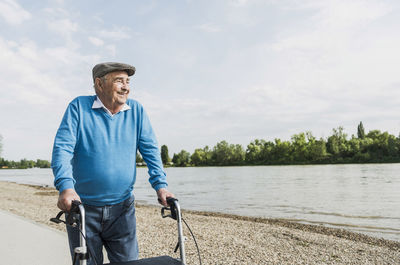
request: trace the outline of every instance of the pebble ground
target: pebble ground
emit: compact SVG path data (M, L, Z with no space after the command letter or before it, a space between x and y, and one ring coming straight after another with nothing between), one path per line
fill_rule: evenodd
M384 240L342 230L292 223L284 220L253 218L212 213L187 211L183 210L183 217L190 226L196 237L201 252L202 264L400 264L400 242ZM24 185L7 182L0 182L0 209L13 213L60 230L65 231L64 226L51 223L49 219L57 214L59 210L56 206L58 192L53 188ZM176 221L169 218L163 219L160 214L160 207L141 205L136 205L137 227L141 258L163 255L178 257L178 253L173 253L177 240L177 230ZM196 248L187 228L183 230L187 238L186 247L187 265L199 264Z

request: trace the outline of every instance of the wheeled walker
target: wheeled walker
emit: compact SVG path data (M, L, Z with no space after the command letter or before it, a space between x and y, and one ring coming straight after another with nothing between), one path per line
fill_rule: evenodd
M177 221L178 233L178 240L177 249L179 246L180 254L180 259L176 259L169 256L162 256L142 259L128 262L110 263L103 265L148 265L152 264L163 265L186 265L184 239L182 224L182 219L180 206L177 199L173 198L168 198L167 201L169 207L163 207L161 210L161 214L163 218L170 217ZM85 210L83 205L78 201L73 201L71 209L66 215L64 211L59 212L56 217L49 219L53 222L58 223L64 223L71 226L78 227L80 231L80 246L74 249L74 258L73 265L75 264L75 260L79 259L79 265L86 265L89 257L90 259L90 248L88 248L86 241L85 216ZM63 214L65 214L65 221L60 219ZM170 211L170 214L167 214L166 211Z

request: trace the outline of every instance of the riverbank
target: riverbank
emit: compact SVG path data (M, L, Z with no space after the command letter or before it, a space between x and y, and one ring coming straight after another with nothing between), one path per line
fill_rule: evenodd
M284 220L255 218L213 213L188 211L183 210L183 216L191 227L197 239L202 256L203 264L400 264L400 242L384 240L342 230L288 222ZM60 230L65 231L63 226L50 223L49 219L55 216L59 211L56 206L58 193L54 188L24 185L7 182L0 182L0 209L5 210L24 217ZM160 215L160 207L137 205L137 215L138 235L141 257L147 257L159 255L174 255L173 250L176 243L176 223L171 219L162 219ZM184 229L185 234L189 238L186 245L186 252L189 264L198 264L196 249L188 231Z

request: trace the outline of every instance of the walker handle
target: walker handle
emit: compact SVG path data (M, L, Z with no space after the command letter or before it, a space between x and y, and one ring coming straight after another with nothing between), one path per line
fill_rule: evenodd
M71 206L70 210L66 216L66 223L72 226L73 226L79 223L79 216L81 213L80 208L81 202L77 200L73 200Z
M174 202L179 200L173 197L168 197L167 199L167 203L170 207L174 207L175 206Z
M69 212L70 213L80 213L79 206L79 205L83 204L78 200L73 200L71 204L71 208Z
M163 218L170 217L175 220L177 220L177 210L175 206L175 202L179 201L178 200L178 199L172 197L168 197L170 198L167 198L167 205L168 203L169 207L163 207L161 210L161 214ZM167 210L171 211L171 213L170 215L166 215L165 212L165 210ZM161 200L159 199L158 199L159 201Z

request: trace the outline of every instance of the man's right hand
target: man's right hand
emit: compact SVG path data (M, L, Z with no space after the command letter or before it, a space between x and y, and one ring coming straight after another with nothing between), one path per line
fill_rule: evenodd
M59 194L59 196L57 205L61 210L69 212L71 208L72 201L75 200L81 201L79 196L75 191L74 189L67 189L63 191Z

